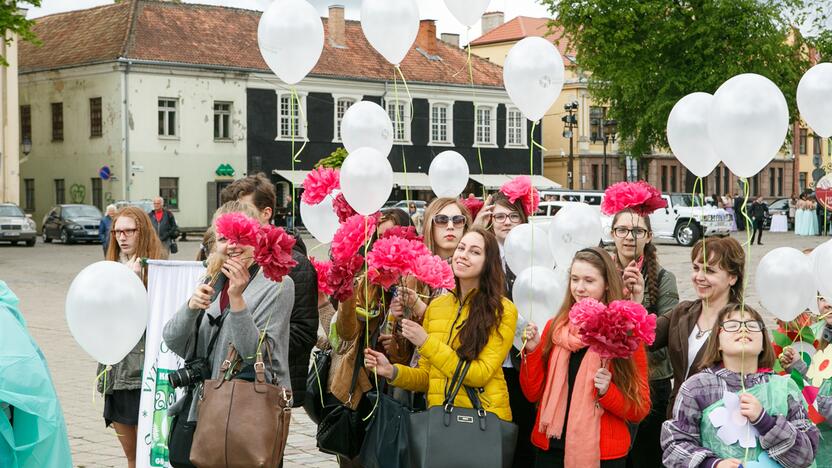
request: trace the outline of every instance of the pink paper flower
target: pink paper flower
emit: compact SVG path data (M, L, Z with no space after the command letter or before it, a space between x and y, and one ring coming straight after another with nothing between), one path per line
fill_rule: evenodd
M344 223L348 219L358 213L349 205L344 196L343 193L339 193L333 200L333 207L335 212L339 219L339 223Z
M331 254L334 261L343 261L357 254L360 248L367 243L372 236L376 229L377 222L376 215L365 217L360 214L356 214L347 219L339 228L334 235L331 247Z
M379 239L374 242L372 249L367 255L368 271L368 279L375 284L379 284L387 290L404 275L410 274L411 265L415 263L417 256L413 245L417 242L398 237L392 236Z
M304 190L301 198L303 202L309 205L315 205L324 200L324 198L335 190L340 188L340 181L339 170L324 167L320 167L309 172L304 180L303 185Z
M410 226L405 227L403 226L394 226L386 230L382 236L381 234L381 239L393 237L397 237L402 238L408 240L415 240L423 243L423 237L418 235L414 227Z
M533 187L529 176L518 176L507 182L501 186L500 190L513 204L516 200L520 199L526 215L530 216L535 213L539 205L540 197L537 189Z
M483 201L476 198L473 194L469 194L467 198L460 200L463 204L469 211L473 220L477 215L484 205Z
M331 261L319 261L313 257L309 257L310 261L315 269L317 276L317 281L319 292L331 296L334 291L327 282L327 279L333 266Z
M327 280L327 287L333 291L331 296L339 301L344 301L353 295L355 275L359 272L364 264L364 257L360 255L354 255L342 261L333 261Z
M570 322L577 328L583 343L593 351L600 355L602 359L623 358L629 358L638 348L642 344L652 344L655 337L655 316L648 314L644 307L631 301L615 301L608 306L589 298L576 303L569 312Z
M267 224L262 226L259 232L257 245L255 249L254 256L255 261L261 266L265 277L273 281L278 282L286 275L298 264L292 257L292 250L296 242L294 238L286 233L282 228Z
M259 222L239 212L222 214L216 221L216 229L218 234L233 243L238 245L255 246L258 244L258 236L260 228Z
M647 182L639 181L634 183L630 182L619 182L607 188L601 206L601 211L607 215L614 215L619 212L628 209L632 210L641 216L648 216L656 210L667 206L667 202L661 197L661 192Z
M434 289L444 288L449 290L455 288L455 281L452 269L448 262L435 255L424 255L417 258L414 263L412 268L414 276L422 282Z

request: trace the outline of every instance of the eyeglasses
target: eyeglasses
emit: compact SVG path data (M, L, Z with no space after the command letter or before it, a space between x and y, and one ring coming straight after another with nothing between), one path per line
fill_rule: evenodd
M433 217L433 222L438 225L442 225L447 226L449 222L452 222L455 227L463 226L466 222L466 218L462 215L457 215L451 216L439 214Z
M118 230L114 229L113 231L114 237L118 237L122 235L129 238L129 237L133 237L138 231L138 229L133 228L135 229L130 229Z
M510 213L501 213L493 214L492 217L496 222L503 223L508 219L514 223L518 223L521 221L521 217L519 213L514 212Z
M626 239L631 233L635 239L645 239L649 233L646 229L640 228L629 229L624 227L617 227L612 230L616 238Z
M734 320L728 320L721 323L720 325L723 330L727 332L733 333L737 332L744 326L747 331L752 332L761 332L764 326L762 322L757 320L742 321Z

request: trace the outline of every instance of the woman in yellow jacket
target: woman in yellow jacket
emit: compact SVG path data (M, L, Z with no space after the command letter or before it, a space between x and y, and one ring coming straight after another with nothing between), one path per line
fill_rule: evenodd
M479 227L475 227L462 237L453 256L452 265L456 279L456 287L453 291L433 300L427 308L422 326L410 320L402 320L402 335L419 348L420 357L418 367L413 368L399 364L393 366L383 354L371 349L365 349L365 365L370 370L376 370L378 375L389 380L392 385L409 390L426 393L429 407L443 404L445 385L452 377L461 359L472 363L462 384L482 391L479 396L485 410L506 421L512 420L507 387L503 376L502 365L512 345L517 318L517 311L513 303L504 297L505 284L498 244L493 234ZM464 392L459 392L454 402L455 406L471 408L472 404Z

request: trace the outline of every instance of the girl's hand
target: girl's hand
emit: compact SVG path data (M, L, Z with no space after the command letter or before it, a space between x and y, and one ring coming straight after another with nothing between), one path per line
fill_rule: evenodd
M389 361L384 354L368 348L369 349L365 349L365 354L364 358L365 362L365 366L368 370L376 372L378 376L380 376L389 380L393 378L395 368Z
M732 458L730 459L722 459L716 466L716 468L738 468L742 466L742 462L737 459Z
M397 295L396 299L398 299L404 308L408 308L410 310L412 318L421 319L427 307L427 305L419 298L418 294L415 290L405 287L401 287L397 289Z
M623 273L623 279L625 287L627 288L630 294L630 300L637 303L642 303L644 296L644 289L645 283L644 278L636 262L632 260L625 269Z
M526 339L525 350L529 352L533 352L539 344L541 339L538 328L534 323L528 323L524 330L524 338Z
M243 290L245 289L250 279L250 275L247 268L237 258L229 257L222 266L222 271L228 279L229 283L228 291L229 299L241 299Z
M782 366L786 369L790 368L794 362L796 357L796 353L794 349L790 347L786 347L780 355L779 360Z
M763 409L761 404L755 396L749 393L744 393L740 395L740 413L747 418L751 422L756 422L762 413Z
M493 213L495 206L492 202L492 197L490 194L486 199L483 207L479 212L474 220L473 225L482 227L487 228L491 222L491 217Z
M395 355L398 351L398 343L394 336L390 334L379 334L378 340L382 345L386 353L390 355Z
M401 320L402 326L402 335L417 347L420 347L424 344L428 337L427 333L421 325L411 320L405 319Z
M205 284L199 284L188 302L188 308L192 310L205 310L210 306L211 300L214 290L212 286Z
M125 264L128 268L141 278L142 274L142 264L141 260L138 256L134 256L128 260Z
M595 383L595 387L598 391L599 396L603 396L607 391L611 382L612 375L608 369L604 368L600 368L596 373L594 380Z
M389 307L389 311L398 321L404 317L404 307L401 300L400 296L395 296L392 300Z

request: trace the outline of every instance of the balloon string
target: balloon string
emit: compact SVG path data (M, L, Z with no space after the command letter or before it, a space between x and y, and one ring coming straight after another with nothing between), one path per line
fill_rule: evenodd
M312 359L313 369L315 373L317 384L319 390L319 394L322 408L325 406L324 404L322 387L321 382L320 375L317 367L316 360L317 359Z
M261 352L261 347L265 339L266 335L266 330L268 329L272 315L275 309L276 308L271 308L268 315L267 320L258 340L258 344L256 350L255 355L259 355ZM277 295L279 297L285 283L281 281L280 284ZM249 357L253 358L254 356Z
M471 87L472 97L472 101L474 109L474 139L476 143L476 133L477 119L476 104L477 100L476 89L473 76L472 53L470 42L470 27L469 25L466 32L467 48L467 63L469 74L469 79ZM475 143L477 154L480 170L480 174L484 175L484 167L480 145ZM482 188L483 198L484 202L486 198L486 186L484 183Z
M399 65L394 65L394 90L396 103L394 107L395 109L395 115L396 125L394 133L394 141L401 125L404 126L403 116L400 116L399 107L399 96L396 72L401 76L404 85L409 99L409 109L411 118L407 125L412 125L412 118L413 112L412 108L413 102L411 94L405 78L401 70ZM404 144L401 144L403 168L404 174L404 180L406 200L410 200L410 194L407 173L407 168ZM404 130L402 127L403 138L404 140Z
M103 388L102 395L106 395L107 385L107 376L108 372L112 367L109 365L105 365L104 370L95 377L93 385L92 402L95 403L95 396L97 392L97 388L98 382L103 376Z
M752 221L748 214L747 206L750 195L750 187L747 178L742 178L743 183L744 197L743 203L741 207L741 212L746 224L746 232L747 240L745 245L746 249L746 269L748 268L751 262L751 251L752 233L751 229ZM744 320L745 304L745 294L743 292L741 301L741 316ZM742 291L744 292L747 285L748 277L746 274L743 279Z
M291 162L291 169L294 175L296 161L297 162L301 162L297 158L304 149L306 145L306 141L304 141L300 149L295 153L295 141L296 137L295 124L295 103L301 115L301 119L305 122L305 116L295 87L291 86L290 111L291 146L292 155ZM296 192L296 187L292 179L290 179L292 193L291 202L291 216L293 227L295 222L296 214L295 200Z
M365 214L364 219L364 274L363 278L364 288L364 297L365 307L368 312L365 318L365 348L370 349L370 338L369 321L371 320L370 308L369 291L367 250L369 249L370 241L370 236L367 235L368 229L368 218ZM373 371L376 391L378 396L374 405L370 412L362 421L366 421L373 416L377 406L380 397L379 392L377 368ZM398 101L396 107L398 110ZM359 359L357 355L355 359Z

